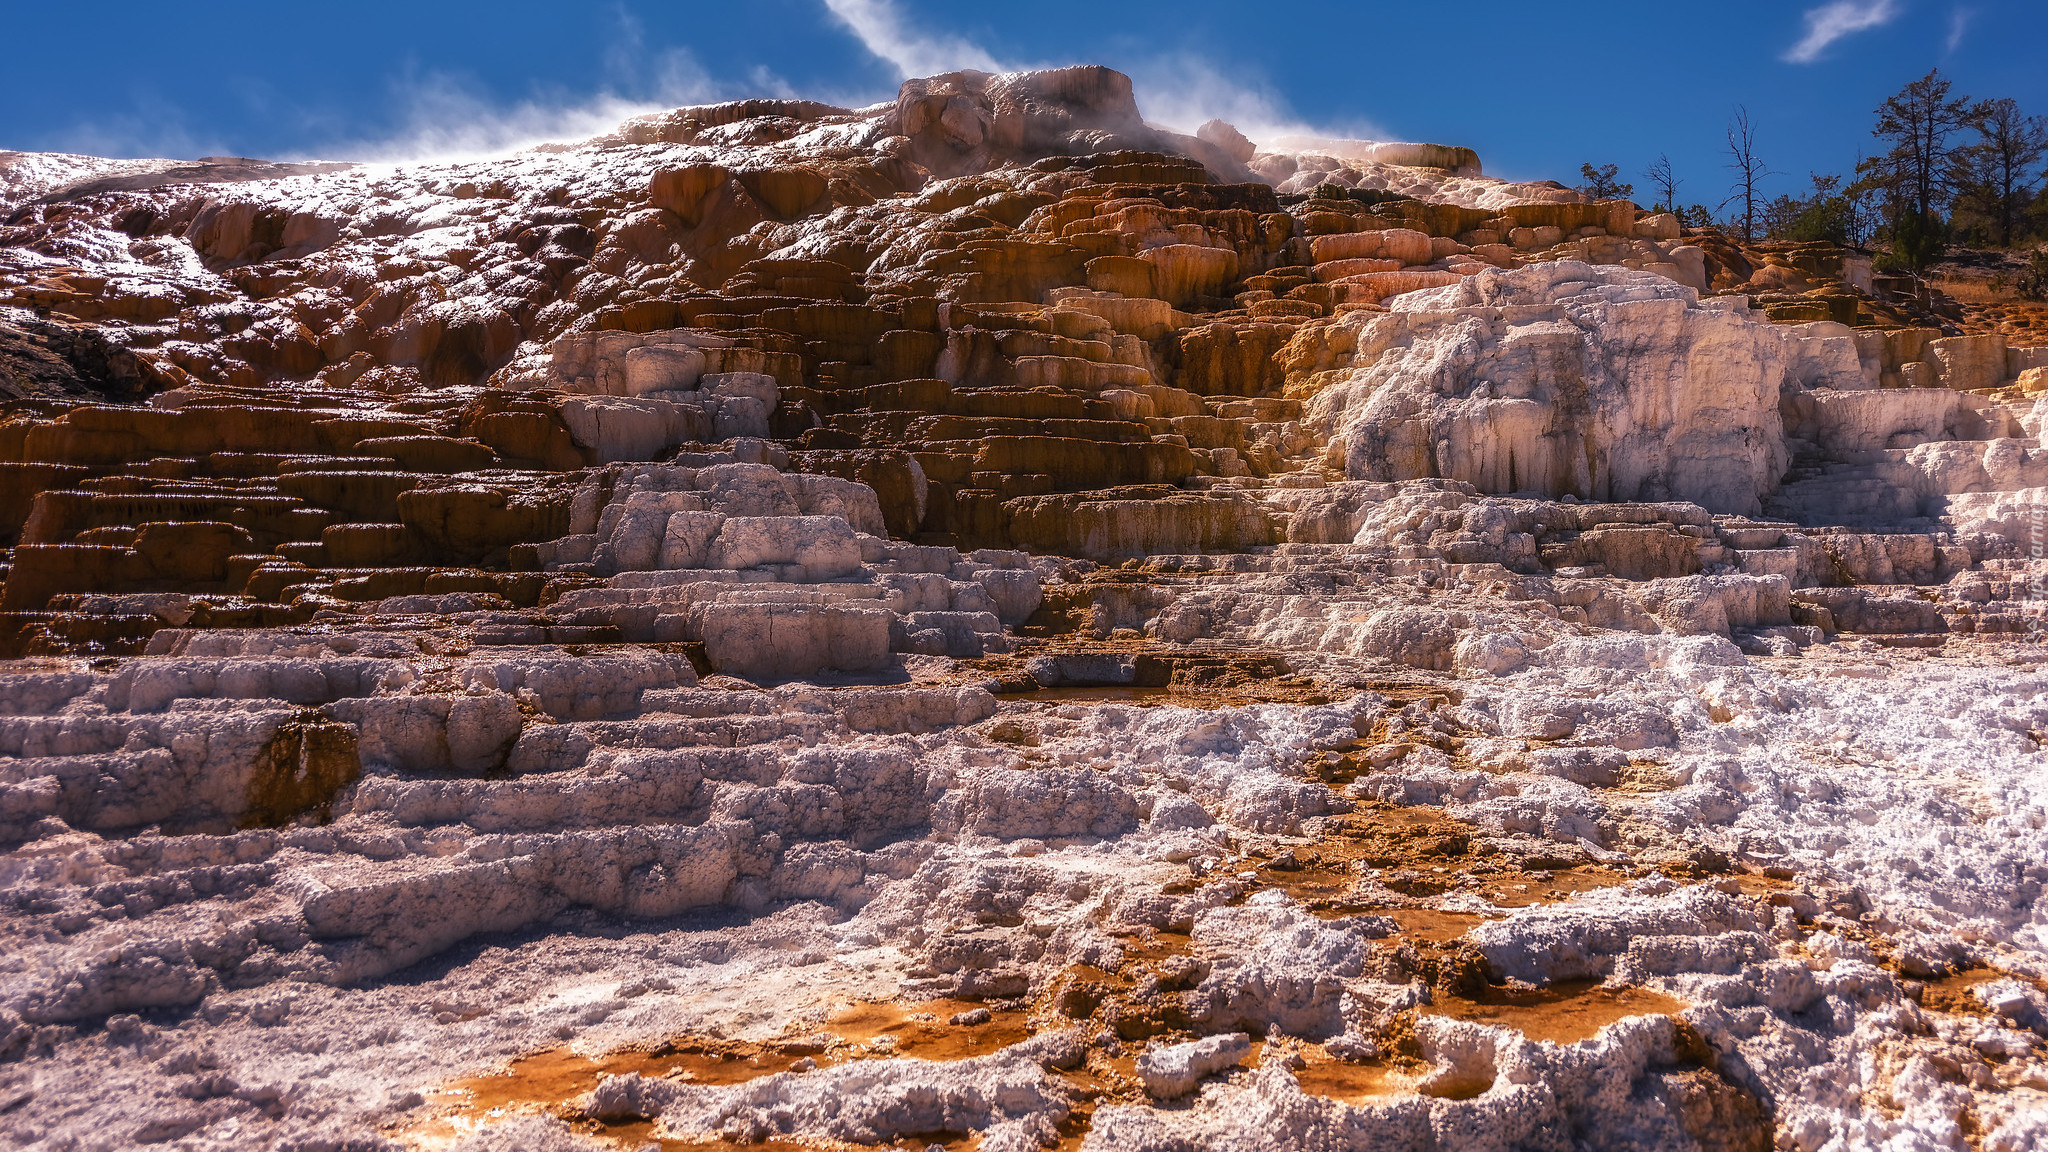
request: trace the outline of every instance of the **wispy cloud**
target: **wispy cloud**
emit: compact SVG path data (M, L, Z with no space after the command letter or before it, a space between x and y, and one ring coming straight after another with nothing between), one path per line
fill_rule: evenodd
M1945 45L1945 53L1952 54L1961 46L1975 13L1972 9L1959 6L1952 11L1949 24L1949 29Z
M692 99L705 95L712 87L708 74L686 47L670 47L654 50L648 46L643 22L621 4L614 6L611 14L618 28L603 54L605 75L611 79L608 90L644 94L648 99L659 100L674 96Z
M802 94L786 79L764 64L756 64L747 71L747 87L750 95L760 95L788 99L801 98Z
M641 22L622 7L613 10L618 29L602 58L607 85L595 93L540 89L510 103L463 76L443 72L405 73L391 83L389 103L398 110L396 129L373 137L341 138L308 149L309 157L395 163L427 161L455 162L503 156L542 143L576 141L609 132L631 117L730 96L730 85L718 83L685 48L649 49ZM765 71L757 69L756 82L766 79Z
M1226 68L1194 51L1161 51L1141 56L1089 60L1119 68L1131 76L1139 108L1149 124L1189 133L1211 118L1231 122L1256 143L1284 136L1327 138L1379 137L1371 125L1309 126L1293 113L1280 93L1256 78L1247 79L1242 67ZM900 77L920 77L967 67L993 72L1058 65L1044 61L1001 60L980 45L946 31L914 26L895 0L822 0L826 8L875 56L888 62Z
M610 92L581 96L540 96L504 105L459 77L435 72L395 84L395 101L404 108L397 130L377 137L336 141L313 149L308 157L397 163L427 161L458 162L503 156L541 143L576 141L611 131L626 119L675 106L691 99L657 101L629 99Z
M1842 38L1888 24L1902 12L1903 6L1895 0L1836 0L1808 11L1804 15L1806 30L1804 37L1784 54L1785 61L1803 64L1815 62L1827 48Z
M900 77L919 77L963 69L997 72L1007 69L982 47L960 37L909 28L902 13L891 0L824 0L827 9L860 40L869 52L892 65Z
M0 147L119 158L193 158L205 155L223 155L234 151L234 144L208 127L196 124L178 99L140 78L128 85L126 107L104 110L42 132L0 140Z
M1189 134L1208 119L1221 119L1232 124L1256 144L1267 148L1278 138L1351 139L1385 139L1380 130L1367 123L1313 126L1303 121L1269 83L1246 77L1242 68L1225 69L1197 53L1172 53L1127 63L1141 111L1149 123Z

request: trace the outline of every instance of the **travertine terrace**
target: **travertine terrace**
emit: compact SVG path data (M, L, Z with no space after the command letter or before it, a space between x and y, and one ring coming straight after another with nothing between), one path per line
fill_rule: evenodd
M1489 178L1467 148L1173 132L1145 124L1123 75L1077 69L921 78L869 109L775 99L686 108L496 162L386 167L0 156L0 545L0 1141L30 1149L846 1148L2000 1150L2048 1147L2048 796L2041 607L2048 334L1887 291L1853 252L1735 244L1625 203Z

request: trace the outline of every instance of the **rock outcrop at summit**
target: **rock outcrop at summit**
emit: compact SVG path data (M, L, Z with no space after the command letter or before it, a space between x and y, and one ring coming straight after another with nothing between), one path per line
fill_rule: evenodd
M1227 141L1219 146L1204 138L1181 135L1148 125L1140 115L1129 77L1106 67L1087 65L1041 71L995 74L969 70L907 81L899 92L891 115L881 130L908 141L904 154L939 177L981 173L1007 164L1028 163L1045 157L1126 151L1173 152L1189 155L1225 178L1240 173L1249 155Z

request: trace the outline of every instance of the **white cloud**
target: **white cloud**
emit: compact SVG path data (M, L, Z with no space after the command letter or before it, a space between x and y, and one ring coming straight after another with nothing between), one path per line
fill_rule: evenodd
M981 47L961 38L907 27L903 14L891 0L823 0L828 10L860 40L870 53L890 63L901 77L919 77L963 69L997 72L1009 70Z
M1975 13L1972 9L1958 6L1951 14L1948 34L1945 46L1945 53L1953 54L1960 46L1966 34L1970 23Z
M1133 79L1134 94L1147 123L1189 134L1209 119L1221 119L1233 125L1255 144L1267 145L1280 138L1385 139L1378 129L1363 123L1311 126L1299 119L1288 106L1285 98L1261 80L1246 80L1242 67L1227 70L1196 54L1151 57L1130 63L1124 69Z
M1897 17L1904 8L1896 0L1836 0L1805 12L1806 35L1783 56L1786 61L1800 64L1813 63L1833 43L1847 36L1885 25Z
M437 72L399 77L391 86L391 103L399 109L398 128L382 137L342 139L317 147L309 158L360 160L370 162L458 162L503 156L543 143L577 141L610 132L628 118L726 97L728 85L716 83L686 49L648 50L640 23L624 10L617 11L618 34L602 56L609 85L595 93L540 91L509 104L460 76Z
M98 114L88 120L80 120L64 129L46 134L43 139L11 142L9 147L118 158L165 158L190 159L208 155L233 154L235 147L213 135L194 132L180 110L166 100L130 113Z
M797 99L803 97L790 82L764 64L755 64L747 71L747 81L749 94L786 99Z
M454 76L433 74L399 84L398 101L405 109L398 130L380 138L341 141L318 148L316 158L357 160L369 162L459 162L504 156L541 143L577 141L608 132L630 117L674 107L674 103L630 100L608 92L575 99L530 99L507 105L497 103Z

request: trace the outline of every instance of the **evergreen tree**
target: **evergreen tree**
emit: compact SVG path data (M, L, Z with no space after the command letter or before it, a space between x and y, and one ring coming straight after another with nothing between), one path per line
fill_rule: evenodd
M1846 246L1860 243L1867 231L1857 186L1844 187L1842 177L1815 173L1810 175L1813 190L1807 197L1779 196L1764 209L1768 234L1775 238L1804 242L1824 241Z
M1951 83L1933 71L1904 87L1875 110L1878 120L1872 134L1889 145L1886 151L1859 164L1860 185L1884 195L1891 252L1887 264L1917 272L1938 259L1950 233L1944 213L1953 197L1954 158L1950 138L1973 123L1973 105L1967 97L1951 95Z
M1947 179L1956 190L1957 223L2007 248L2023 229L2030 209L2036 199L2043 159L2048 156L2048 118L2024 115L2014 99L1985 100L1971 109L1978 141L1953 152Z
M1595 199L1625 199L1633 195L1633 185L1618 181L1619 166L1612 163L1597 167L1590 163L1582 163L1581 173L1584 182L1577 190Z

